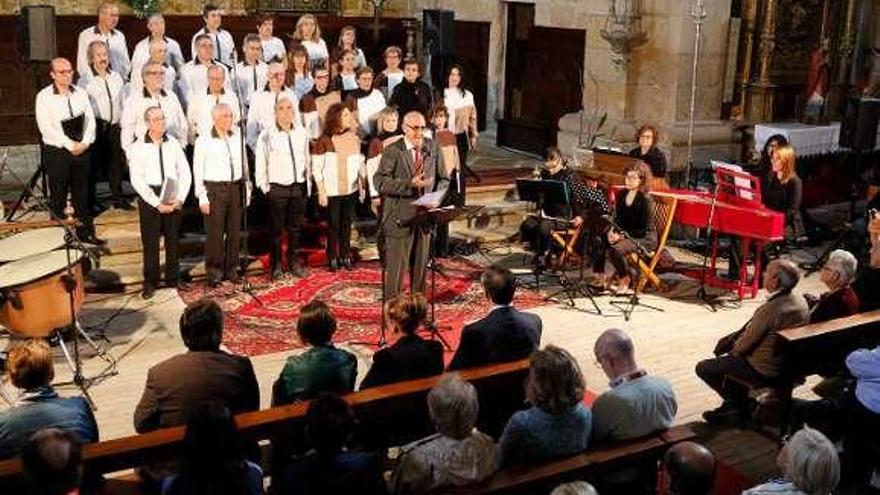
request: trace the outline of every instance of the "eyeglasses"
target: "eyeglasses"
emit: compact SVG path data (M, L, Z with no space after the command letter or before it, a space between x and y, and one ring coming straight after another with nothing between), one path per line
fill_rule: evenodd
M414 131L423 131L428 128L425 126L415 126L407 124L404 125Z
M272 78L282 78L285 76L284 73L274 73L269 75Z
M325 74L323 75L317 75L313 77L316 79L327 79L330 77L329 74Z
M158 71L148 71L144 74L149 75L164 75L164 71L160 71L160 70Z

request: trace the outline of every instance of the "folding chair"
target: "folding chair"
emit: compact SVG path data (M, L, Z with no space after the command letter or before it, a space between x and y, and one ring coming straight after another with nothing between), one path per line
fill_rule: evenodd
M662 290L662 281L654 271L659 261L666 243L672 225L677 204L677 197L653 194L650 209L650 221L657 236L657 243L647 264L635 252L630 255L631 262L637 265L642 275L637 288L639 292L643 291L646 284L650 282L657 290Z
M577 245L581 238L581 235L586 222L582 222L579 226L575 227L572 224L568 227L564 229L555 229L551 231L551 239L562 251L555 265L556 269L563 271L570 258L577 260L582 256L577 250Z

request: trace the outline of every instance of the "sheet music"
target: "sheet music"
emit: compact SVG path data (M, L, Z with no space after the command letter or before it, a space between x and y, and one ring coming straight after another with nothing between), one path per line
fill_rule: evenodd
M447 192L447 187L433 192L426 193L415 201L411 203L414 206L419 206L431 209L439 207Z
M178 184L176 179L170 177L166 177L163 183L162 188L160 192L160 203L167 204L172 204L177 198Z
M750 191L751 187L751 182L747 179L739 177L734 177L734 185L737 186L737 194L743 199L749 200L751 201L755 199L754 194ZM740 173L745 173L744 169L741 166L715 160L710 160L711 164L713 168L721 168Z

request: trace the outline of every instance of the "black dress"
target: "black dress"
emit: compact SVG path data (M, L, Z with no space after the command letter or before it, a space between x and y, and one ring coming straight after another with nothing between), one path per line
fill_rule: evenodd
M667 162L664 154L660 149L653 145L646 154L642 154L640 146L635 148L629 152L629 156L643 161L648 164L651 170L652 174L656 178L666 178Z
M401 337L394 345L376 352L373 357L373 364L359 387L362 389L413 379L441 374L444 370L443 353L443 348L440 342L433 340L427 340L414 334Z

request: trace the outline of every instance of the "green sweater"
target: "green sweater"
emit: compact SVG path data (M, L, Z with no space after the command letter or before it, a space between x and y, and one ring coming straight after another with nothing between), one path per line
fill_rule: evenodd
M331 343L312 347L302 354L288 357L279 377L273 387L273 406L292 403L296 401L311 399L321 392L331 392L343 394L353 391L357 372L357 359L353 354L341 349L337 349Z

